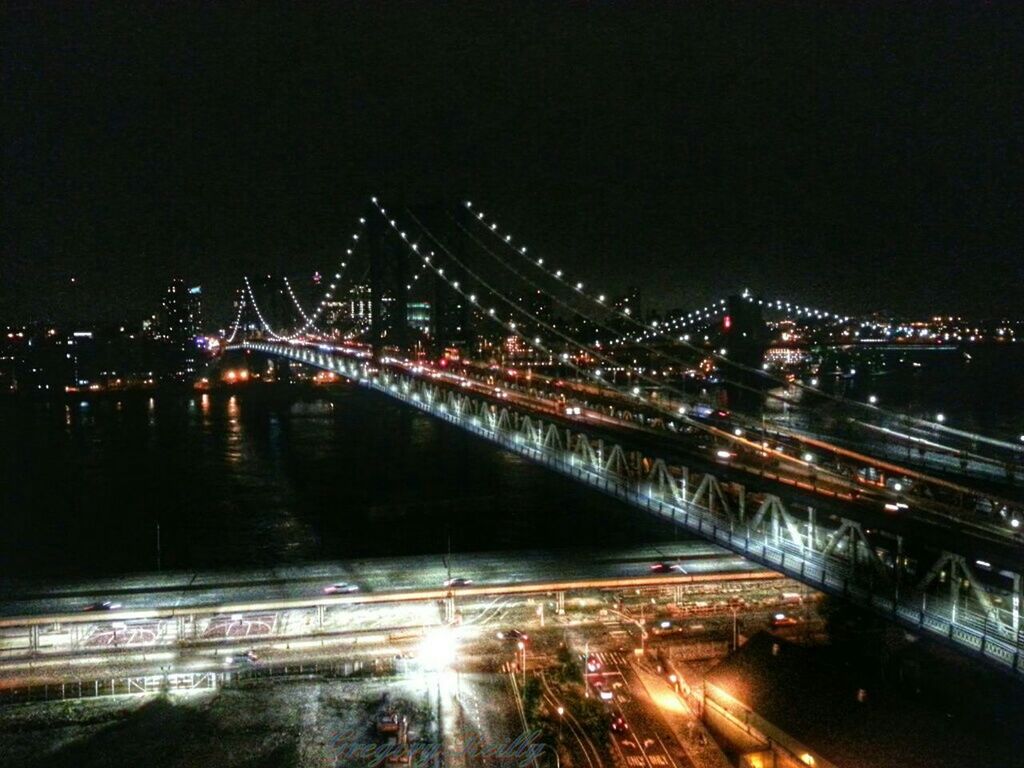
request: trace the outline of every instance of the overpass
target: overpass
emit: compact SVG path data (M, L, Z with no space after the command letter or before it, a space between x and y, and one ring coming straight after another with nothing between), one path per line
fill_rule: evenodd
M703 589L712 593L726 585L760 585L779 592L786 583L779 574L763 569L714 546L687 541L680 544L609 551L575 550L556 552L459 554L457 574L471 582L456 588L444 585L448 571L438 557L412 557L350 562L297 569L283 578L267 578L260 574L223 575L193 574L144 577L138 585L127 587L117 579L87 585L37 585L30 595L23 584L17 591L18 599L5 594L0 622L0 665L38 664L49 659L132 651L142 653L185 647L291 640L337 634L436 625L440 606L445 620L454 621L460 606L497 598L553 597L560 613L568 594L631 589ZM352 593L326 594L324 586L343 580L358 588ZM113 610L87 610L103 598L125 601ZM671 562L674 568L663 573L650 569L652 564Z

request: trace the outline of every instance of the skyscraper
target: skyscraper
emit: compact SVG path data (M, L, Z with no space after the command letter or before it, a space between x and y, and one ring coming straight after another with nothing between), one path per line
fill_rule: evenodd
M183 279L176 278L171 281L164 294L160 322L160 334L168 345L169 355L167 372L173 379L186 380L195 375L198 363L198 352L196 340L200 334L201 316L201 286L187 287Z

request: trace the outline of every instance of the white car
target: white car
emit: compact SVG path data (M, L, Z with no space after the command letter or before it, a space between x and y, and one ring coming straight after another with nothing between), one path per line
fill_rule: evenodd
M354 584L346 582L338 582L330 585L324 588L324 594L350 594L359 591L359 587Z

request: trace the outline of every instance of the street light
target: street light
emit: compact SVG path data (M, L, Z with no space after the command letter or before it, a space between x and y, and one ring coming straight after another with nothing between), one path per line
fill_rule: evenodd
M525 689L526 681L526 669L527 659L526 646L523 641L519 641L517 645L522 654L522 683Z
M946 418L944 414L943 413L940 413L936 414L936 421L939 423L944 423Z

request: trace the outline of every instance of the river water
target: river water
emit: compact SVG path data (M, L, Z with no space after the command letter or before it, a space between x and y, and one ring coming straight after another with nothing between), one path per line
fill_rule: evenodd
M193 569L264 567L346 557L438 553L458 551L639 543L672 534L613 500L380 395L347 389L298 394L251 389L232 393L129 395L68 402L0 400L0 576L95 575L156 569Z

